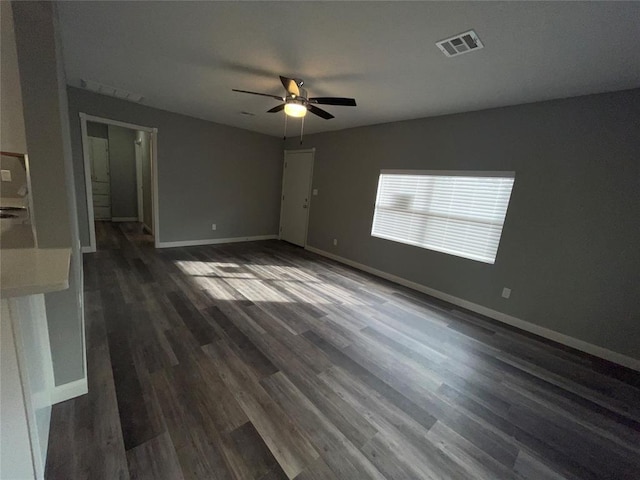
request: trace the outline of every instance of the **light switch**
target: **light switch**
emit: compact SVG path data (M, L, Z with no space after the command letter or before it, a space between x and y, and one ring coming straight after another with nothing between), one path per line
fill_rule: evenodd
M313 196L317 196L318 194L318 189L313 189L312 194Z
M12 180L11 171L9 170L1 170L1 179L2 181L11 182Z

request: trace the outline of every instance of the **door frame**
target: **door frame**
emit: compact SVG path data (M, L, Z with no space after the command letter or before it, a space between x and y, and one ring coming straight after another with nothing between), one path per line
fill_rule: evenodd
M311 205L311 195L313 187L313 176L315 161L315 156L316 148L315 147L308 149L286 150L284 152L281 197L280 221L279 224L278 239L281 240L283 220L283 202L285 182L287 155L290 153L311 153L312 155L310 172L309 177L308 206L306 215L305 224L304 243L303 248L306 248L307 244L308 228Z
M142 126L119 121L107 118L90 115L80 112L79 114L81 126L82 148L84 171L86 202L89 232L89 246L82 246L82 253L96 252L95 222L93 210L93 201L91 179L91 171L87 122L92 122L148 132L150 136L152 207L152 223L151 227L154 238L154 247L159 249L159 219L157 146L158 128L152 127Z
M143 177L142 166L142 151L141 144L137 144L137 138L134 144L135 153L136 169L136 180L137 202L137 214L138 222L143 222L143 194L142 190L143 182L142 175Z

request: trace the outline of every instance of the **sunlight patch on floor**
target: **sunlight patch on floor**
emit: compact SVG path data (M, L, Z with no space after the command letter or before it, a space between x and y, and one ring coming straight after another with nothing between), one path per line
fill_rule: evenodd
M231 301L244 299L256 302L303 303L318 305L331 303L331 301L319 295L310 295L308 290L302 289L300 284L314 283L320 291L330 286L315 279L296 267L273 266L257 264L240 264L229 262L212 262L189 260L177 260L173 263L184 273L190 276L195 283L205 290L214 299ZM281 293L278 289L295 294L299 299L293 300L287 297L287 293ZM239 291L243 298L238 298Z
M173 262L184 273L193 276L231 278L248 278L253 279L258 278L250 272L248 272L241 266L234 263L213 262L193 261L188 261L181 260Z

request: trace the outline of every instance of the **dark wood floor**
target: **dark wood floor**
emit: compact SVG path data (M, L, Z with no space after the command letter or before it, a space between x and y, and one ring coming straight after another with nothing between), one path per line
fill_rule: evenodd
M47 467L47 479L275 479L320 480L343 479L640 479L640 381L635 373L540 340L277 241L157 250L134 224L98 224L98 253L85 255L86 323L88 342L89 395L54 406Z

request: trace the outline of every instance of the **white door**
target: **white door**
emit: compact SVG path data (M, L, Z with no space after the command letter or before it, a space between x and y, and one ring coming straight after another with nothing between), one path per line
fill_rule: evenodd
M280 238L291 243L304 247L306 243L309 208L312 181L314 154L314 150L299 150L297 151L285 151L280 229Z
M110 187L109 159L108 152L108 140L103 138L89 137L89 149L91 164L92 194L93 198L94 216L95 220L111 220Z

